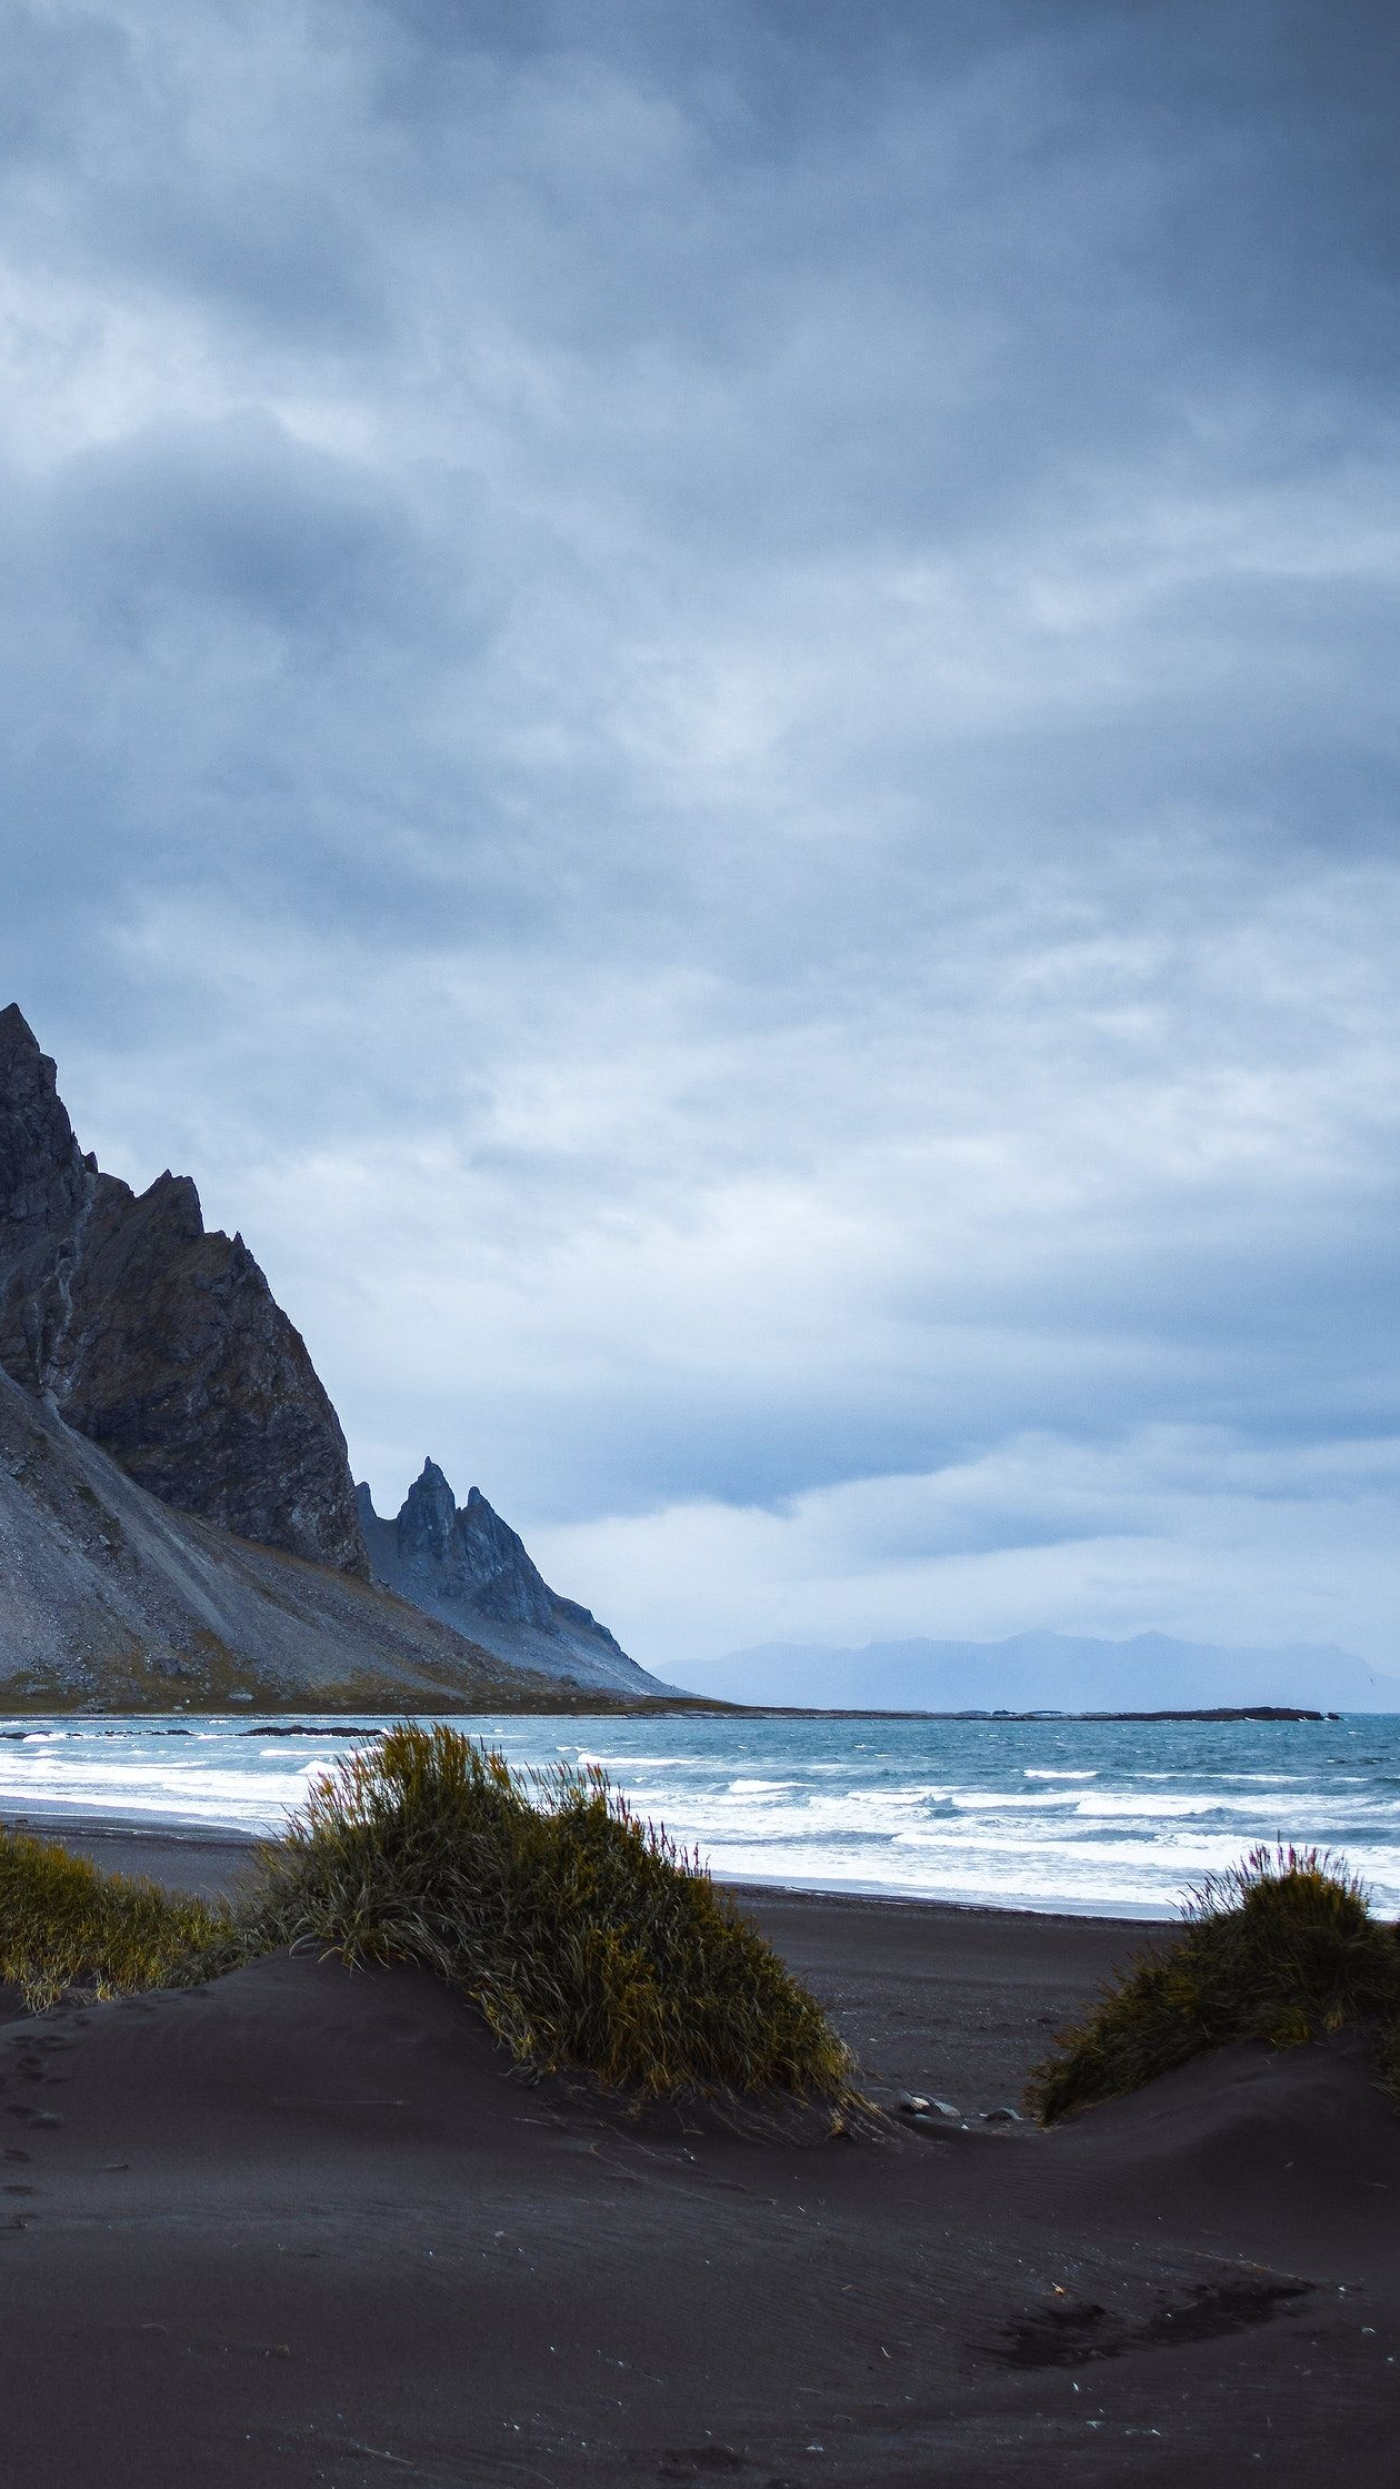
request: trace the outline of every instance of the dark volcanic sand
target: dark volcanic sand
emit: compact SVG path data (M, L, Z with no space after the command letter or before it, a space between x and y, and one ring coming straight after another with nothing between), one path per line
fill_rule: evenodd
M440 2489L732 2481L756 2489L978 2489L1032 2483L1288 2484L1390 2489L1400 2475L1400 2132L1358 2047L1228 2051L1064 2130L892 2128L885 2140L745 2139L704 2118L627 2122L562 2084L520 2085L465 2008L426 1975L276 1957L203 1991L58 2013L0 2028L0 2454L13 2489L302 2489L416 2483ZM943 2091L968 2110L1011 2097L1052 2021L1083 2000L1135 1932L1103 1923L770 1894L745 1899L885 2079ZM238 1845L197 1841L123 1860L209 1884L236 1867Z

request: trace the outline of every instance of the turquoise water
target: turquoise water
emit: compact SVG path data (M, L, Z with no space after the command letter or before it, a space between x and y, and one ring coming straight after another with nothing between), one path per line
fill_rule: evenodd
M1275 1836L1338 1848L1367 1879L1380 1906L1400 1911L1400 1718L1352 1717L1329 1723L1084 1723L1069 1721L477 1718L461 1723L521 1765L596 1761L650 1815L730 1879L1116 1915L1167 1915L1186 1884ZM183 1723L92 1719L0 1722L0 1813L11 1819L27 1809L276 1830L310 1778L354 1744L330 1721L297 1738L248 1716Z

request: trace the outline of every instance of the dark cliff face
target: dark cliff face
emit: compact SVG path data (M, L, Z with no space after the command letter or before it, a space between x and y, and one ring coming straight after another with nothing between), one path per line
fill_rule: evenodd
M368 1486L359 1487L359 1506L375 1579L427 1613L438 1617L515 1664L589 1684L649 1694L664 1689L622 1651L612 1634L586 1608L555 1593L545 1581L521 1540L474 1486L460 1509L442 1469L428 1459L394 1521L376 1515Z
M195 1185L166 1172L140 1197L82 1155L57 1092L55 1070L14 1005L0 1013L0 1366L29 1392L49 1400L70 1426L103 1446L148 1492L253 1541L363 1576L369 1567L342 1431L299 1334L275 1302L262 1272L240 1237L205 1232Z
M72 1260L72 1241L95 1182L95 1168L84 1161L56 1089L54 1062L41 1052L20 1012L13 1004L0 1013L0 1363L19 1378L22 1365L31 1375L43 1365L46 1327L59 1305L65 1273Z

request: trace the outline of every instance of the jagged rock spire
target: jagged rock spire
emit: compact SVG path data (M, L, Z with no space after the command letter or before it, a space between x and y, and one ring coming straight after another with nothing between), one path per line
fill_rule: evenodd
M393 1521L377 1516L368 1485L358 1487L359 1508L376 1580L511 1662L583 1684L606 1685L641 1694L665 1690L622 1651L612 1634L587 1609L551 1590L521 1540L474 1485L459 1509L444 1471L429 1458Z
M439 1564L447 1562L456 1518L454 1493L443 1471L429 1458L425 1460L421 1474L411 1487L396 1522L399 1547L406 1560Z

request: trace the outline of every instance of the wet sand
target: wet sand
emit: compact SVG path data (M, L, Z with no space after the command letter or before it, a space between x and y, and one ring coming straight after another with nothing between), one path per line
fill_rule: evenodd
M520 2083L469 2012L428 1976L275 1956L203 1991L69 2010L0 2027L0 2448L15 2489L284 2489L414 2482L440 2489L638 2489L723 2479L761 2489L1152 2483L1392 2484L1400 2389L1400 2130L1355 2042L1294 2052L1233 2049L1050 2135L974 2115L1016 2097L1030 2061L1142 1931L1119 1924L763 1891L743 1896L782 1954L828 2003L886 2102L905 2087L950 2097L968 2122L831 2140L812 2118L763 2136L734 2133L710 2114L626 2119L582 2085ZM247 1856L238 1840L67 1827L75 1848L211 1891Z

